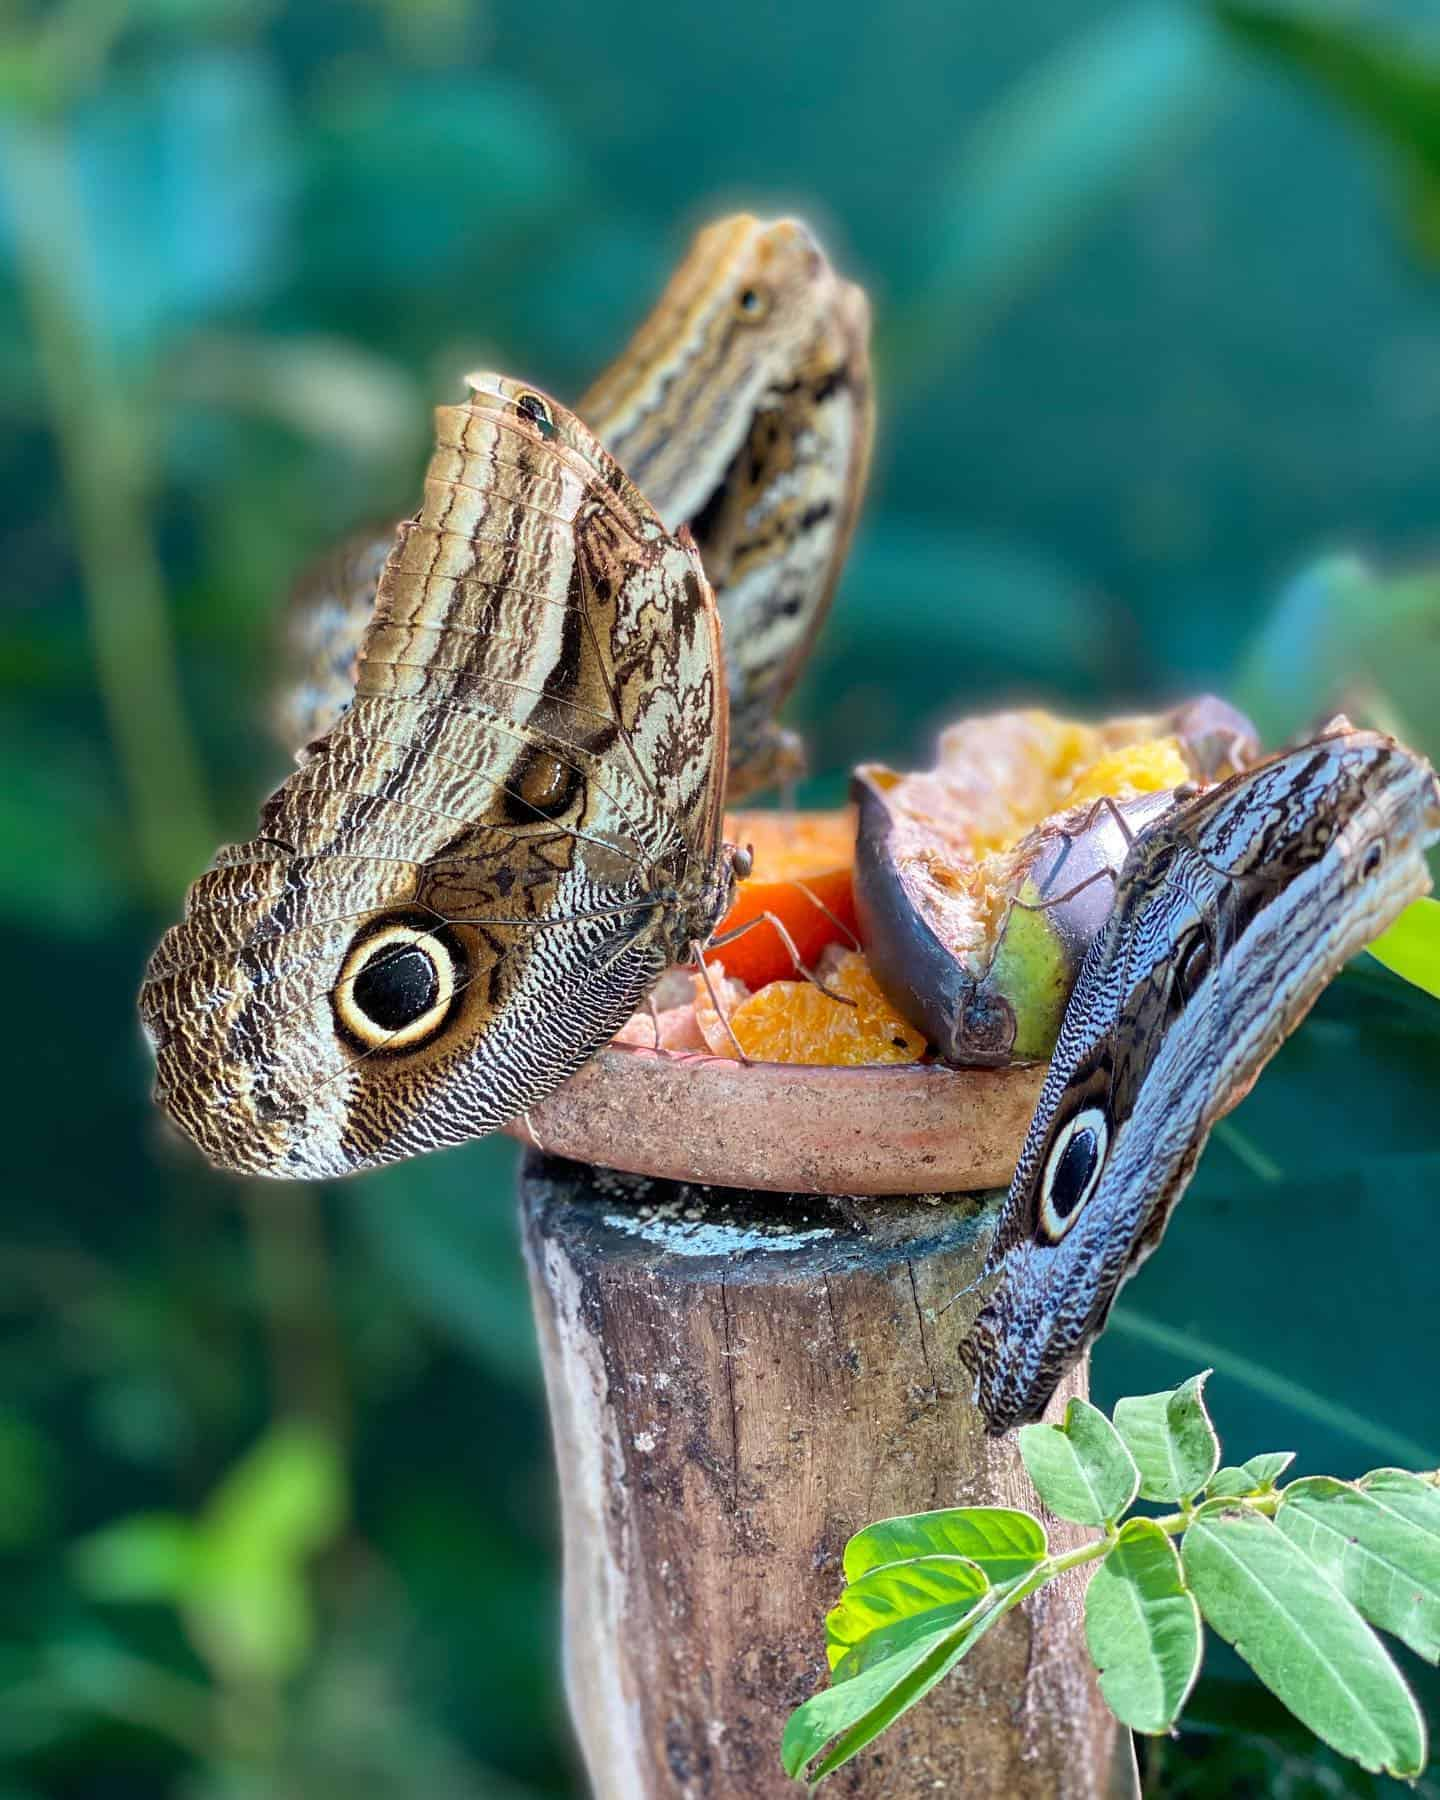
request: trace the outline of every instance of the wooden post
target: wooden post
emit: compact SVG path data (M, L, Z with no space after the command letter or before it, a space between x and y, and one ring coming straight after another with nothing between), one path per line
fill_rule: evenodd
M994 1211L974 1195L922 1200L835 1199L702 1187L616 1173L529 1152L520 1175L521 1206L559 1467L565 1554L565 1659L570 1705L597 1800L761 1800L800 1792L780 1771L779 1740L787 1713L824 1683L823 1614L838 1596L846 1537L876 1518L955 1504L1036 1505L1012 1438L987 1438L954 1351L980 1299L974 1294L941 1311L979 1270ZM1001 1622L941 1687L828 1785L838 1796L1077 1799L1135 1792L1129 1743L1101 1702L1083 1640L1080 1570ZM1052 1544L1079 1542L1082 1530L1047 1518ZM1082 1370L1056 1402L1085 1387Z

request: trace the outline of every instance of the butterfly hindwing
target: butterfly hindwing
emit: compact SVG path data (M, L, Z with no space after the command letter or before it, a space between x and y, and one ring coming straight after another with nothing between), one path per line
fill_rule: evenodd
M1141 832L1118 873L1115 906L1082 966L986 1264L995 1284L960 1354L976 1378L977 1400L995 1431L1039 1415L1063 1374L1102 1328L1119 1287L1157 1244L1217 1119L1241 1098L1338 969L1429 886L1423 848L1440 834L1440 792L1430 766L1386 737L1341 725L1315 743L1285 752L1178 806Z
M335 1175L492 1130L548 1093L614 1032L692 935L707 936L729 893L728 862L718 839L726 734L717 616L693 543L670 535L631 481L578 420L534 389L482 375L465 404L437 409L437 442L418 515L400 527L361 646L353 704L265 806L257 840L224 850L155 954L140 1005L157 1051L157 1096L216 1162L260 1174Z

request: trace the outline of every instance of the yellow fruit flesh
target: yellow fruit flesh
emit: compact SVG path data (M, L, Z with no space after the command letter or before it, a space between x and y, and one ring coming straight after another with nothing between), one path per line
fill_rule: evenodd
M833 1066L916 1062L925 1054L926 1041L903 1020L880 991L862 954L848 951L839 957L826 984L855 1003L847 1006L808 981L774 981L739 1003L729 1014L730 1028L746 1056L757 1061ZM719 1035L711 1028L704 1035L718 1053L734 1056L736 1050L721 1026ZM708 1010L708 998L697 984L696 1011Z

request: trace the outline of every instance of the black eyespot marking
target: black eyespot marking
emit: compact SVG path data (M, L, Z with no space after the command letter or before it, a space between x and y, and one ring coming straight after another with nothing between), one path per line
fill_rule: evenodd
M745 323L757 323L767 315L770 308L770 296L767 290L762 287L752 285L744 289L737 295L735 305L737 316Z
M544 440L549 441L556 436L556 428L550 408L542 396L526 391L517 396L515 403L518 412L537 426Z
M1095 1132L1088 1127L1077 1131L1070 1137L1054 1168L1050 1184L1050 1203L1058 1218L1068 1219L1080 1203L1098 1163L1099 1145Z
M584 777L578 768L539 746L532 745L525 748L506 782L500 800L507 821L517 827L555 821L564 817L572 810L584 787Z
M364 966L353 982L352 1003L375 1027L387 1032L398 1031L412 1024L433 1006L439 991L439 976L432 958L420 945L412 944L378 952Z
M431 1040L447 1022L466 979L467 956L459 937L446 925L433 923L420 914L401 914L370 923L352 942L330 1000L340 1034L365 1053L400 1052Z
M1377 839L1368 846L1364 853L1361 865L1361 876L1368 879L1378 873L1384 861L1385 855L1385 846L1383 840Z
M1040 1225L1043 1236L1052 1243L1059 1243L1099 1184L1109 1144L1109 1126L1103 1109L1091 1105L1068 1121L1057 1137L1041 1176Z
M1211 970L1213 959L1209 937L1204 927L1200 926L1191 931L1178 947L1174 961L1174 972L1177 985L1183 995L1188 998L1193 997Z

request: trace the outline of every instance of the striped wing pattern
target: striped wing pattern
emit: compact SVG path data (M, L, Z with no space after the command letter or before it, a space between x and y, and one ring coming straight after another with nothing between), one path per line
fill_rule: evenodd
M977 1381L977 1398L995 1431L1040 1414L1063 1374L1102 1328L1119 1287L1157 1245L1215 1122L1241 1098L1343 964L1430 887L1423 850L1440 835L1440 789L1428 764L1387 737L1341 724L1311 744L1282 752L1176 808L1140 833L1120 870L1113 910L1084 960L986 1265L996 1282L960 1354Z
M796 771L799 741L774 723L829 607L863 496L872 436L868 303L861 288L837 276L805 227L795 220L762 221L742 213L703 228L630 344L580 401L579 414L645 493L669 530L690 520L724 625L731 726L728 787L730 801ZM387 528L357 533L301 580L287 619L287 682L275 709L275 731L288 750L327 730L353 697L356 653L376 602L376 581L393 533Z
M140 1004L157 1056L157 1099L216 1163L252 1173L309 1176L338 1175L488 1132L537 1103L615 1032L662 970L710 931L729 899L729 859L719 840L726 736L718 621L694 543L669 535L649 504L580 422L544 396L497 376L475 376L467 403L437 409L438 438L418 515L400 527L360 652L354 702L265 806L255 840L223 850L154 954Z

